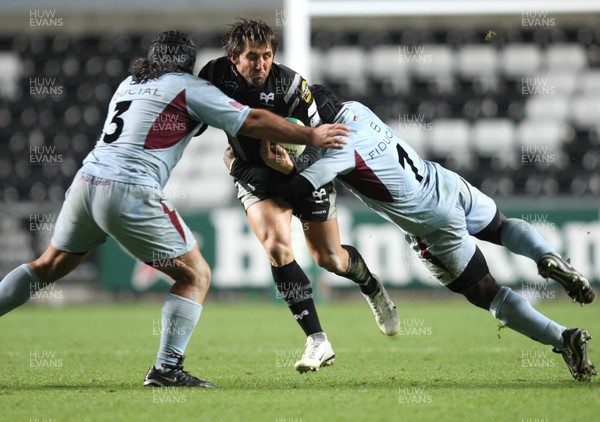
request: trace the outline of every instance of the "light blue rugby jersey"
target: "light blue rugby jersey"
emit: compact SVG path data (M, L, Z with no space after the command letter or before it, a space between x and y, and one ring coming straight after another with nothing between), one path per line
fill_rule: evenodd
M226 95L206 80L182 73L170 73L143 84L135 84L130 76L122 82L111 99L103 131L94 148L84 160L81 171L88 174L112 180L155 187L162 189L166 183L174 167L180 159L186 146L203 123L222 129L235 137L250 111L249 107L240 104Z
M458 190L459 176L435 163L423 160L414 149L396 134L367 107L357 102L346 102L336 117L335 122L348 125L351 133L347 138L348 142L342 150L328 149L324 156L299 174L304 177L316 188L325 184L336 177L368 206L389 221L396 224L406 232L418 236L427 234L445 225L450 211L458 199Z

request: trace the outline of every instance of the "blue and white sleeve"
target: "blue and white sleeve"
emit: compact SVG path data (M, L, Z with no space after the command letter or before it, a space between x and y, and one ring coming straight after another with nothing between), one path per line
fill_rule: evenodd
M340 174L342 174L354 168L356 164L355 158L355 154L351 138L344 138L349 142L341 149L330 149L326 150L322 158L318 159L315 163L311 165L298 174L305 178L312 184L315 189L331 181Z
M251 108L236 101L225 94L210 82L200 78L196 78L188 84L186 91L186 100L189 114L193 119L223 130L232 136L236 136L250 112Z

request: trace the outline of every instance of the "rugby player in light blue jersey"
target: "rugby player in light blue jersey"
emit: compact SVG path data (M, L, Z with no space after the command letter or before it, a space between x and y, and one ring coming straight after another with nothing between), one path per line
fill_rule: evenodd
M551 320L534 309L527 300L507 287L500 287L490 274L484 257L472 237L504 246L512 252L528 257L536 262L541 276L553 278L562 285L573 300L583 304L592 302L594 298L589 282L556 252L533 227L523 220L504 217L493 200L468 183L465 179L435 163L421 159L414 149L396 134L367 107L357 102L341 102L326 88L318 85L311 87L322 121L328 123L345 123L350 129L347 146L342 150L327 150L323 157L277 188L274 193L285 198L301 195L336 178L369 207L405 232L411 245L438 280L452 291L463 295L474 305L489 311L506 326L541 343L554 346L554 351L562 354L574 378L580 381L590 380L596 373L587 355L587 341L591 338L586 330L575 328L568 329ZM283 149L277 145L275 151L263 140L262 157L268 165L285 173L291 173L295 168Z
M263 110L252 109L237 102L224 94L208 81L192 76L196 53L192 40L185 34L175 31L168 31L158 35L150 46L147 58L135 61L130 70L131 75L121 83L110 101L108 115L101 136L73 180L57 220L50 246L37 260L17 267L0 281L0 316L26 302L36 291L66 275L80 264L91 250L111 236L136 258L167 274L175 281L163 305L161 339L156 363L149 369L144 382L145 386L213 387L212 383L196 378L183 370L184 352L201 312L210 281L210 268L200 253L192 233L162 192L173 168L179 160L188 142L207 124L224 130L231 135L244 134L251 137L275 139L282 142L310 144L327 147L341 147L346 142L336 137L348 133L344 125L329 125L323 129L301 127Z

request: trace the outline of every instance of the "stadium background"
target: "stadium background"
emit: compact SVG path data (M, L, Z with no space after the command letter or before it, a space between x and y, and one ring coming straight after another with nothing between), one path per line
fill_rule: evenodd
M198 48L197 71L207 60L220 56L219 38L237 16L261 18L278 30L284 42L277 59L303 72L310 82L328 84L343 99L357 99L371 107L426 158L435 160L458 172L495 199L507 215L529 220L594 283L600 282L600 48L599 9L591 2L503 2L502 10L490 11L485 2L379 2L415 12L407 15L367 16L368 9L351 16L317 16L310 20L285 8L281 1L255 0L240 6L232 2L148 1L30 1L4 0L0 8L0 272L4 274L21 263L32 259L46 247L66 190L81 161L92 148L102 128L108 102L133 58L144 55L150 40L159 31L174 28L190 32ZM197 236L203 252L213 269L212 299L265 297L276 301L266 255L249 230L221 158L227 142L223 133L212 129L191 142L165 191ZM343 241L356 245L372 268L390 288L408 288L435 296L446 294L407 247L401 232L376 216L339 187L339 220ZM146 290L166 292L167 280L143 264L138 265L110 240L39 302L60 303L134 296ZM537 276L534 264L494 246L481 245L496 279L520 290L531 290L539 298L551 298ZM301 225L295 222L294 241L297 258L315 282L320 300L336 299L355 286L314 266L303 243ZM311 49L289 48L289 28L310 29ZM350 7L342 2L325 2L336 6L339 13L349 13Z

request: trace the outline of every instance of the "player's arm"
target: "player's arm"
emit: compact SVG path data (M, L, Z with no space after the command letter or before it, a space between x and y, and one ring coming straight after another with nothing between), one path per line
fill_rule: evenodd
M355 167L356 164L352 145L351 143L344 148L339 150L330 149L326 151L323 157L298 174L296 174L287 182L272 188L272 193L276 196L280 196L284 198L291 198L307 194L324 185L332 181L337 175L346 173ZM287 153L284 149L278 146L274 149L269 147L267 141L263 141L261 152L261 156L267 165L272 168L287 174L291 174L294 169Z
M196 120L226 131L230 136L235 136L239 133L254 138L266 138L276 142L313 145L325 148L342 148L346 142L338 137L348 135L348 128L344 125L339 124L331 125L324 125L314 129L294 124L266 110L252 109L239 103L226 95L211 83L203 79L199 78L186 89L186 102L190 116Z
M285 143L311 145L322 148L328 148L341 149L346 142L339 137L350 135L347 126L339 124L329 125L322 125L316 128L309 128L292 123L266 110L258 109L251 109L251 110L238 133L254 138L261 139L267 139L277 143Z
M205 64L202 68L197 76L210 82L214 84L214 69L216 65L217 60L212 60ZM195 137L199 136L207 130L209 124L203 123L195 134Z

